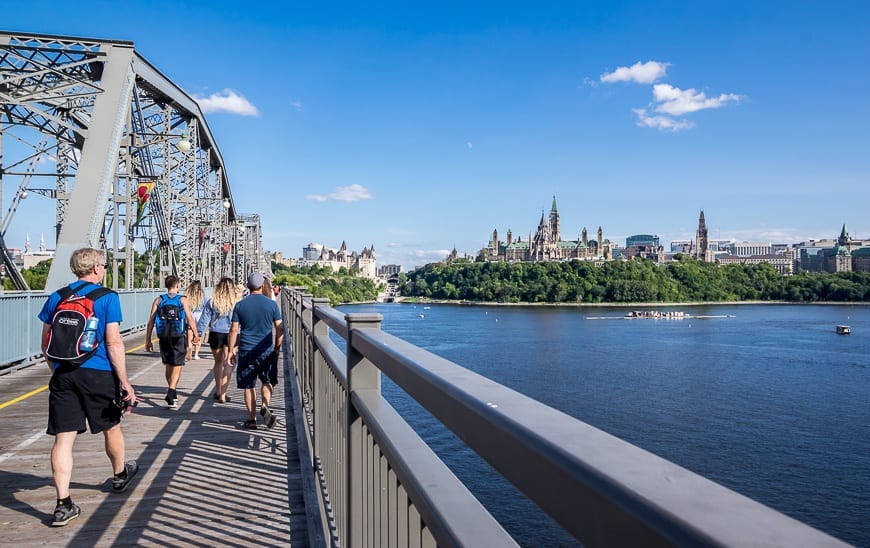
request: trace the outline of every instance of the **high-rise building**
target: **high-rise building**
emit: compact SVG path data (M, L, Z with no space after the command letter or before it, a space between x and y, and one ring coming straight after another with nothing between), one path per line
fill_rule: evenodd
M654 248L658 248L660 245L660 239L658 235L641 234L639 235L631 235L626 238L626 248L633 246L645 246Z
M691 240L672 240L670 243L670 253L691 253L692 251L693 244Z

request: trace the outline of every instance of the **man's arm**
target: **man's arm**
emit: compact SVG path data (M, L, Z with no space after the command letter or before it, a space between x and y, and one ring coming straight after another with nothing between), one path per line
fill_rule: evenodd
M51 324L43 324L41 349L44 355L47 350L48 346L51 327ZM50 371L54 372L54 365L50 360L46 358L46 363L50 370Z
M228 336L228 344L229 348L227 361L232 361L235 356L236 352L236 348L237 340L239 332L239 322L235 321L237 322L232 322L230 330Z
M282 346L284 335L283 322L280 318L279 320L274 321L274 326L276 331L275 342L275 349L276 353L280 352Z
M145 348L147 352L153 351L152 338L152 334L154 326L155 318L158 305L160 298L158 297L153 301L149 319L146 327Z
M188 298L183 296L182 301L185 313L185 318L187 318L187 323L190 327L193 332L194 343L198 343L200 339L198 330L195 318L190 308Z
M135 393L129 381L126 368L126 359L125 346L121 337L119 323L115 322L111 322L106 325L105 335L106 337L105 343L109 360L119 380L120 389L127 392L128 398L133 405L137 399Z

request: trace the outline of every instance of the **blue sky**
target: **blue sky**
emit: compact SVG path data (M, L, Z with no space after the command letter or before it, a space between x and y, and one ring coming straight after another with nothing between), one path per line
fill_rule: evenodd
M656 233L665 241L692 238L702 208L713 238L783 242L835 237L845 222L853 236L870 239L870 3L859 1L807 2L491 2L383 3L301 2L265 3L174 1L64 3L38 0L11 3L3 9L2 30L132 40L140 54L200 101L225 160L238 211L261 214L265 247L295 258L309 241L358 251L374 244L379 264L398 263L408 268L442 258L453 248L472 255L485 246L494 228L526 239L556 196L564 239L575 238L585 226L624 246L626 235ZM52 246L53 206L45 214L16 217L6 240L19 248L27 231L36 242L43 231ZM4 211L14 189L4 188Z

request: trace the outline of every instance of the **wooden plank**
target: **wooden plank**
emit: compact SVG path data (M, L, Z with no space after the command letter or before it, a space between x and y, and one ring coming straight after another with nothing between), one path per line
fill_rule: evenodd
M142 402L123 423L127 459L137 459L141 472L124 494L111 492L111 468L103 448L103 435L80 434L75 445L71 497L82 509L82 515L64 528L50 527L55 500L49 456L53 438L45 433L49 391L39 389L49 382L48 367L37 365L0 378L0 473L0 545L161 545L308 546L308 538L295 433L288 438L285 426L293 407L285 405L283 381L276 385L270 409L281 419L273 429L243 430L242 423L247 417L242 393L231 384L229 404L219 405L213 400L213 361L206 347L201 351L202 359L188 362L181 374L178 409L169 409L163 399L166 391L163 366L156 354L149 354L140 349L144 339L142 333L127 338L127 364L132 383ZM29 392L33 395L14 401Z

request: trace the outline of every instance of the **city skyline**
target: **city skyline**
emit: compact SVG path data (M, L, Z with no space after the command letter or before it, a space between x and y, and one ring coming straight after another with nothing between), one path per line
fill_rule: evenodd
M870 111L862 94L869 81L864 67L870 54L870 4L848 1L821 8L814 2L664 3L537 3L533 8L521 3L421 6L400 4L307 6L264 5L255 10L229 2L131 2L123 7L99 0L87 8L38 0L4 12L4 30L131 40L144 57L199 101L224 158L238 211L261 215L264 248L296 258L309 242L358 250L374 245L379 264L401 264L407 268L442 259L453 249L474 255L495 229L525 237L556 195L565 238L602 225L605 238L621 245L632 234L656 234L665 242L694 238L699 210L705 210L711 239L788 243L836 237L844 222L855 237L870 237L865 205L870 197L868 156ZM23 247L26 232L54 247L54 203L32 195L21 206L5 238L9 247ZM3 192L3 215L15 190L12 177L5 177Z

